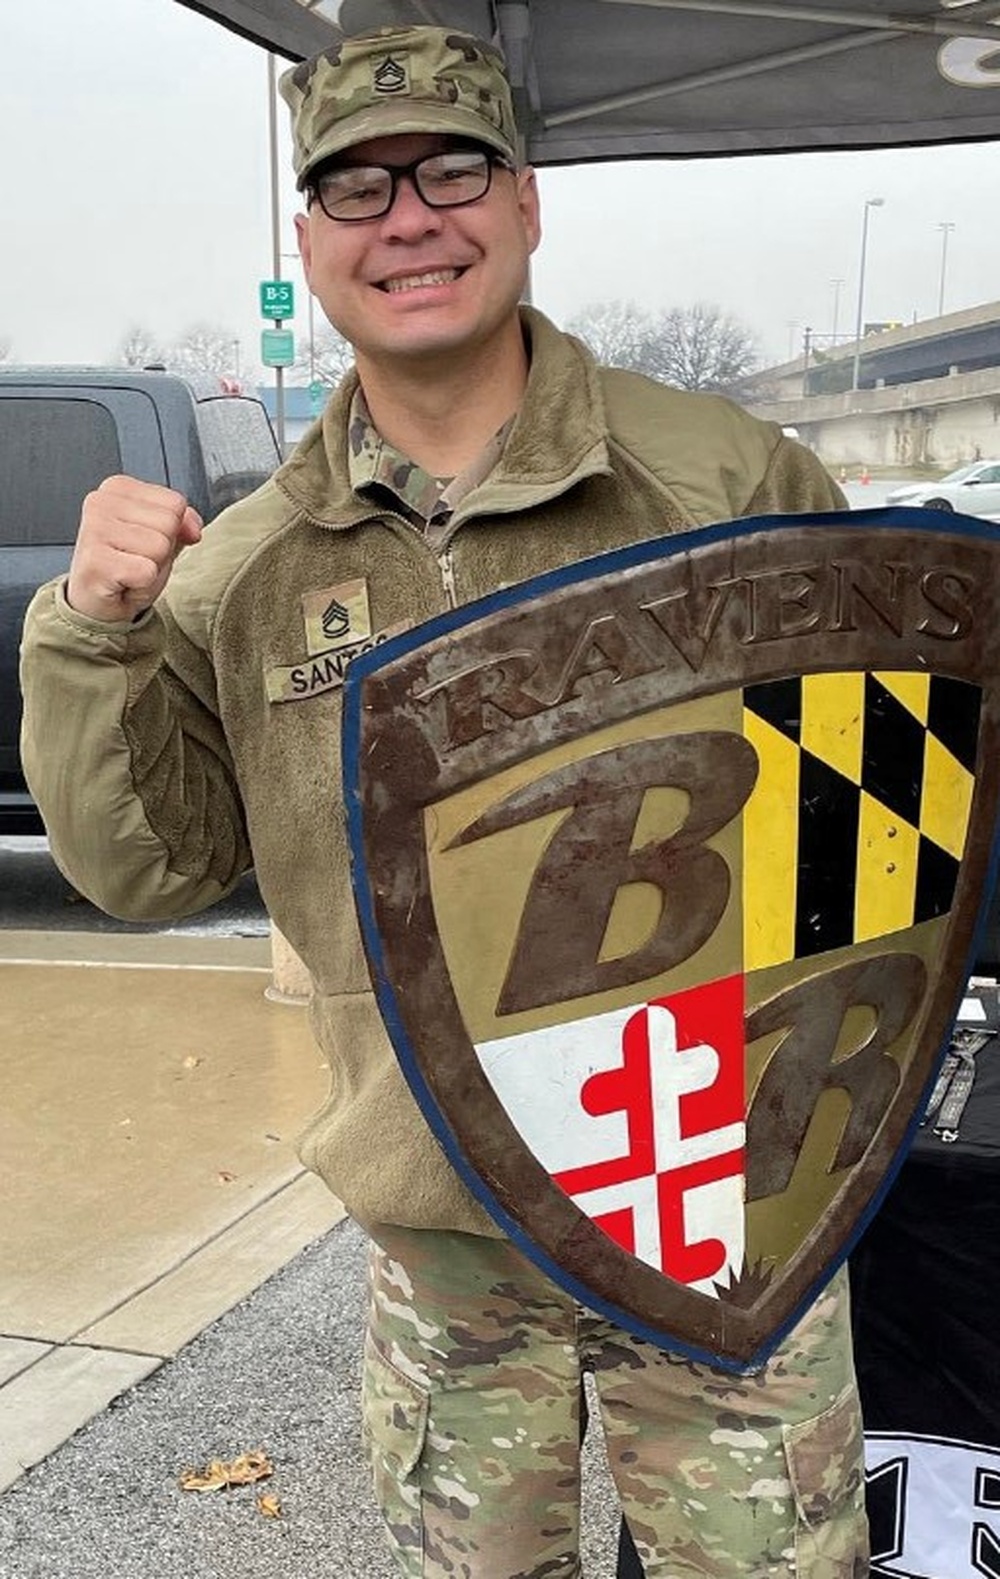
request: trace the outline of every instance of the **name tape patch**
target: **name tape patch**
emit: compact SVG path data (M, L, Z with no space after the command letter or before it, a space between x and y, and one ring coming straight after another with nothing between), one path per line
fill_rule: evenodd
M306 657L293 665L276 665L264 670L267 699L273 703L300 701L340 687L352 659L408 628L408 622L398 622L379 632L373 632L367 581L362 577L304 593L301 598L304 624Z

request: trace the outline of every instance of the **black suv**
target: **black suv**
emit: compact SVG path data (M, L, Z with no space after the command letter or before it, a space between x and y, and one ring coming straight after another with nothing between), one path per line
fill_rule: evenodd
M206 521L265 481L279 462L278 446L261 402L204 386L155 370L29 367L0 369L0 832L34 832L41 826L22 777L19 755L21 705L18 678L18 650L25 609L37 586L67 569L85 495L109 475L123 473L180 490Z

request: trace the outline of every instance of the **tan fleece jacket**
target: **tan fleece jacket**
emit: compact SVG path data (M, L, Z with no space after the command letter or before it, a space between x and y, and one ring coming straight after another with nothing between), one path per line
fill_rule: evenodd
M270 915L308 966L315 984L312 1023L331 1070L329 1099L302 1137L302 1154L361 1221L498 1232L446 1163L399 1071L372 997L350 889L340 770L340 686L335 668L315 656L363 625L366 589L372 632L419 623L448 607L585 556L704 523L749 515L841 508L842 495L809 452L719 397L683 394L622 371L599 370L585 349L531 309L524 312L533 358L525 400L498 465L462 502L436 548L400 517L351 493L346 464L350 380L269 484L219 517L181 558L158 606L132 626L109 626L86 620L69 608L57 582L40 589L28 613L23 646L24 766L61 869L92 902L124 918L159 919L191 913L221 898L252 863Z

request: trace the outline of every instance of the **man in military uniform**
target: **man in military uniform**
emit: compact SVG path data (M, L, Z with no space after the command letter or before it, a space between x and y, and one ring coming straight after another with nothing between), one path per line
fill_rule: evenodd
M508 1244L444 1159L405 1084L375 1006L351 898L338 757L340 692L350 658L387 634L558 564L716 519L840 506L838 490L806 450L719 398L683 395L631 374L599 369L584 348L520 302L540 228L535 176L519 165L511 99L499 57L489 45L446 29L418 28L349 39L283 77L305 210L295 221L311 291L356 351L356 368L276 477L207 530L177 493L121 477L88 497L69 578L39 591L26 626L24 761L58 861L82 892L115 914L150 919L188 912L218 900L252 864L270 913L312 974L312 1021L331 1068L330 1098L301 1141L303 1155L372 1234L370 1321L365 1350L364 1419L378 1497L400 1572L414 1579L570 1579L577 1574L581 1376L594 1376L614 1479L648 1577L789 1575L834 1579L867 1572L861 1440L844 1279L838 1274L759 1374L737 1378L644 1343L578 1305Z

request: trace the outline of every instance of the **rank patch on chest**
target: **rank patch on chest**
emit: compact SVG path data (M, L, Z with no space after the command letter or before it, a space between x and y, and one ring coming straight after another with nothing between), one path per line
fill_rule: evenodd
M312 656L346 648L354 648L371 637L372 633L367 581L363 578L356 579L327 588L304 593L301 600L305 624L307 654Z

